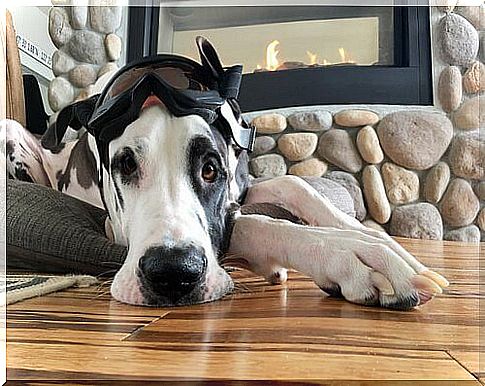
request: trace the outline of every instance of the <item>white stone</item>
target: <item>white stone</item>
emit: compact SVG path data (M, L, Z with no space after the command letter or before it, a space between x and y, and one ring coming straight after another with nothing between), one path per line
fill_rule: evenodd
M381 224L388 222L391 214L391 210L389 202L387 198L383 182L380 174L376 166L369 165L364 168L362 175L363 190L369 212L374 220Z
M49 86L48 96L49 103L53 111L58 111L68 105L73 101L74 97L74 90L72 86L69 81L62 77L57 77L52 80Z
M76 64L72 58L63 51L57 50L52 57L52 69L55 76L58 76L67 73L74 68Z
M334 117L335 123L341 126L346 127L357 127L376 124L379 120L379 116L374 112L369 110L357 109L348 109L337 112Z
M253 175L258 178L263 177L276 177L281 176L286 174L287 170L285 162L283 157L279 155L275 154L270 154L257 157L251 160L250 164Z
M55 46L59 48L66 44L70 39L72 35L72 28L69 22L69 16L64 8L58 7L52 7L49 12L49 34Z
M465 180L457 178L451 181L447 190L441 201L441 213L445 221L450 225L459 227L468 225L472 223L478 213L480 205L478 199L475 195L469 183Z
M373 127L371 126L366 126L359 130L356 141L357 147L363 159L367 162L371 164L377 164L382 162L384 158L384 155L380 145L378 137Z
M317 145L318 139L317 135L310 133L293 133L291 134L285 134L280 137L278 141L278 148L283 155L290 161L300 161L305 159L312 155L315 150Z
M257 132L261 134L275 134L280 133L287 128L287 120L283 115L274 113L264 114L259 116L252 120L252 124L256 127Z
M438 85L438 97L442 107L444 111L449 112L456 110L460 106L462 98L462 78L461 73L459 68L455 66L448 66L441 72Z
M382 166L381 171L388 198L390 202L397 205L400 204L406 204L418 200L419 196L419 178L415 173L406 169L390 163L386 163Z
M326 173L328 167L326 163L316 158L312 158L307 160L297 163L291 166L288 171L289 174L300 176L320 177Z
M115 34L108 34L105 39L105 46L107 55L109 60L111 61L115 61L119 59L121 55L122 45L122 44L121 40L119 36Z
M447 163L444 162L440 162L432 168L429 172L426 178L425 186L424 191L424 196L427 201L437 204L441 199L448 185L450 177L450 169Z
M454 121L457 128L464 130L470 130L477 129L481 127L485 127L485 97L476 96L464 102L461 106L454 114Z
M362 168L363 164L355 144L347 131L339 129L332 129L327 131L321 135L318 147L318 152L319 156L348 172L355 173L359 172Z

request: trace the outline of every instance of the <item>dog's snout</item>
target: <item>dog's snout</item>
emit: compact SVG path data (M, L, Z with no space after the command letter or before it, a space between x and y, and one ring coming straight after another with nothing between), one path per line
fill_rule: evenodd
M198 283L203 279L207 265L207 259L204 253L201 249L194 246L170 247L153 247L147 250L144 256L140 259L139 268L142 279L147 287L158 296L169 297L174 303L183 296L191 292Z

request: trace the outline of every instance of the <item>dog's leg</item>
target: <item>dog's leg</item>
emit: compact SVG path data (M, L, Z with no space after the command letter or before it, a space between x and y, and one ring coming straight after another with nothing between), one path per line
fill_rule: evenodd
M18 123L12 120L4 120L0 122L0 138L5 139L6 143L4 148L6 152L6 169L10 176L16 179L24 181L31 182L51 187L51 183L44 167L42 155L42 150L37 139Z
M359 221L336 208L329 200L320 194L302 179L294 176L284 176L259 183L251 187L247 195L245 203L267 202L282 206L311 225L316 226L359 231L363 235L371 237L377 242L381 243L394 252L397 257L405 261L414 271L430 278L442 286L448 286L447 281L440 275L428 269L387 234L364 226Z
M410 264L385 244L380 239L357 230L315 227L295 224L285 220L274 219L266 216L252 214L244 215L239 214L236 218L232 234L228 256L242 259L248 267L258 272L274 270L279 267L294 269L311 277L320 288L331 295L340 295L354 303L370 305L379 305L390 308L408 309L420 304L424 304L436 294L441 292L441 288L437 283L426 276L417 272Z

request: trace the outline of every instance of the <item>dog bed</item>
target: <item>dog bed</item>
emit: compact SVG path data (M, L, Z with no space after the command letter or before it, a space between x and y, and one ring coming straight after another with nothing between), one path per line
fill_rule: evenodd
M8 179L7 184L6 216L7 270L60 274L113 275L120 268L126 257L126 248L111 242L105 237L104 224L107 215L105 211L72 197L40 185ZM332 181L320 178L321 181L308 181L340 209L349 214L354 215L352 198L344 187Z

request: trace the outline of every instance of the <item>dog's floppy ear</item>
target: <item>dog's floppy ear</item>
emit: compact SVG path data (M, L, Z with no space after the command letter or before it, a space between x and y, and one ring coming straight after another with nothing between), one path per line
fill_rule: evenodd
M215 49L211 43L205 38L201 36L197 36L196 41L200 56L201 60L203 66L210 69L214 78L217 79L224 74L224 71L222 65Z
M87 124L94 110L97 101L100 95L95 95L87 99L71 104L60 111L54 124L50 126L41 139L41 145L47 149L55 149L61 142L68 127L70 127L77 131L83 127L87 128Z

